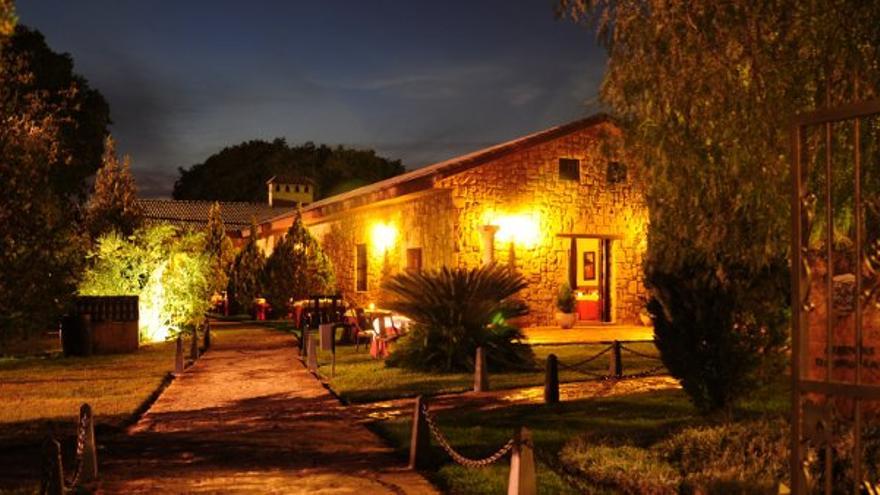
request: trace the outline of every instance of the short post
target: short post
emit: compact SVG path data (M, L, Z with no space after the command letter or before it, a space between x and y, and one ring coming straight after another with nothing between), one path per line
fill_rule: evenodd
M65 489L63 475L63 469L60 444L50 434L44 441L42 447L43 478L40 493L48 495L64 495Z
M307 340L307 360L308 370L313 373L317 375L318 368L317 359L316 344L315 339L313 334L309 333Z
M89 404L85 403L80 407L79 422L79 427L84 428L84 439L82 456L82 470L80 480L86 483L96 481L98 477L98 471L93 412Z
M532 440L530 431L522 426L515 436L515 441L512 451L508 487L508 495L534 495L537 493L536 482L536 475Z
M333 337L331 341L331 378L335 378L336 356L336 340L335 336L336 332L335 326L333 332Z
M623 374L623 370L621 354L621 344L619 341L615 340L612 345L612 351L610 355L609 374L612 378L621 378Z
M207 351L211 346L211 328L210 321L206 320L205 324L204 345L204 350Z
M198 330L198 325L193 326L192 334L190 354L190 358L193 363L198 360L199 356Z
M554 404L559 402L559 386L558 363L558 357L554 354L550 354L547 358L545 371L544 394L544 402L547 404Z
M178 336L176 342L175 365L175 374L178 375L183 374L184 370L183 342L181 336Z
M481 347L477 347L476 352L475 361L474 384L474 392L484 392L489 390L488 370L486 364L484 349Z
M418 469L426 467L430 444L430 434L423 407L426 402L421 395L415 398L411 432L411 436L409 462L409 469Z

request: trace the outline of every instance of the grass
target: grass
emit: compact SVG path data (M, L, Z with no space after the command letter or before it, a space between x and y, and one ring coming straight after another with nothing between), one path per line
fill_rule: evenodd
M373 402L420 395L430 395L463 392L473 388L473 373L430 373L387 367L383 361L371 358L369 352L364 350L356 351L353 346L337 346L335 376L329 379L331 388L346 401L353 403ZM554 353L562 364L575 364L605 349L608 345L594 344L580 345L548 345L532 346L537 358L532 371L520 372L492 373L489 378L491 388L497 390L542 385L544 381L544 364L549 354ZM657 361L623 352L624 373L645 371L657 365ZM594 373L607 373L609 366L609 353L582 367ZM568 382L589 380L594 378L575 371L566 370L560 367L560 382ZM322 374L329 377L331 373L329 352L319 352L319 369ZM629 344L628 346L639 352L654 355L658 354L652 343Z
M536 452L539 493L620 493L619 488L595 484L581 471L577 455L587 453L594 456L589 461L605 463L608 469L637 476L658 476L674 467L653 465L649 450L653 445L669 440L687 428L717 425L716 418L700 417L681 390L665 390L621 396L579 400L553 405L516 405L500 409L480 410L449 409L437 413L439 424L453 446L465 455L473 457L485 456L504 443L519 426L526 426L532 431ZM509 457L487 469L465 468L454 464L433 441L432 464L435 468L428 473L438 485L451 493L486 494L503 492L506 488ZM787 396L781 381L749 398L736 412L739 419L750 420L768 415L777 417L787 410ZM408 416L378 423L375 428L403 454L408 451L411 420ZM594 448L588 451L572 449L571 444L584 444L596 447L598 438L605 439L604 450Z
M0 429L0 439L22 438L45 432L46 428L54 423L74 423L81 403L90 403L99 424L117 427L129 420L144 403L160 386L172 370L175 347L172 343L161 343L141 347L136 353L79 357L64 357L58 353L47 356L0 360Z

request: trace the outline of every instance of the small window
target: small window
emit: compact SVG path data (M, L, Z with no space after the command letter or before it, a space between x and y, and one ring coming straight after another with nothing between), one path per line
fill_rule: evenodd
M285 192L290 192L290 187L289 185L285 185Z
M577 159L561 158L559 161L559 176L560 180L580 181L580 161Z
M610 184L616 184L626 182L627 178L627 169L625 165L621 163L617 162L609 162L607 168L607 182Z
M304 192L308 193L309 191L309 186L307 185L305 186L304 187Z
M406 267L407 271L417 273L421 272L422 268L422 248L408 248L407 251L407 263Z
M279 184L275 184L275 191L278 192L280 191L280 186Z
M295 192L299 193L300 191L300 187L299 185L295 185Z
M366 244L356 244L356 291L362 292L367 290L367 253Z

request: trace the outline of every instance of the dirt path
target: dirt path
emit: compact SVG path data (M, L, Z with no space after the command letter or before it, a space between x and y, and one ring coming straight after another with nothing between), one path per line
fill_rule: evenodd
M354 411L341 406L303 367L297 358L292 336L255 328L243 336L216 330L213 349L169 386L144 417L133 427L129 436L111 442L100 452L102 473L102 493L310 493L315 494L436 493L435 489L419 474L404 469L403 463L377 437L358 422Z

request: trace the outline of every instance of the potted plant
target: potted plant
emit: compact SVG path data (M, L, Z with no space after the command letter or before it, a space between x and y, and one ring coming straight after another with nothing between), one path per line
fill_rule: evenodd
M566 282L560 287L556 302L557 309L556 320L562 329L568 329L573 327L576 320L576 315L574 314L575 304L575 296L569 284Z

